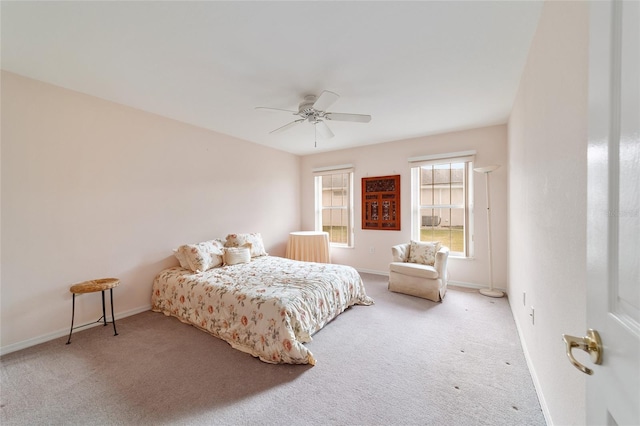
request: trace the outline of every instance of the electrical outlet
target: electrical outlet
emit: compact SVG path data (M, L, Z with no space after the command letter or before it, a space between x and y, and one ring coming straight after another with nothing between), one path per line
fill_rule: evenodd
M532 325L535 325L535 309L532 305L531 309L530 318L531 316Z
M369 253L373 254L374 252L375 254L375 247L371 246L369 249Z
M526 306L526 292L523 292L523 296L522 303L523 301L523 306Z

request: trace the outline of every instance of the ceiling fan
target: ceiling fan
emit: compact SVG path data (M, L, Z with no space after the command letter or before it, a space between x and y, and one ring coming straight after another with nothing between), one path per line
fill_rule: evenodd
M315 129L323 138L330 138L335 135L324 121L343 121L368 123L371 119L371 115L344 113L329 112L326 110L339 99L339 95L333 92L324 90L317 98L315 95L307 95L298 107L298 111L267 107L256 107L256 109L262 109L288 112L301 117L270 132L270 134L282 132L300 123L307 122L314 124Z

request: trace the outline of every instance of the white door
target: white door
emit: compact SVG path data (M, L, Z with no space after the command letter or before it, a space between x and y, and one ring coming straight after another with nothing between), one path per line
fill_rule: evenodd
M602 365L589 365L594 374L587 377L587 420L589 424L605 425L640 425L640 137L640 1L607 0L590 2L589 93L588 196L587 242L588 270L587 326L598 331L602 341Z

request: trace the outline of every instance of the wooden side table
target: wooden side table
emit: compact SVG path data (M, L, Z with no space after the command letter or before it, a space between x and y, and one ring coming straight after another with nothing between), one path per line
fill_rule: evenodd
M113 288L118 286L120 282L118 278L102 278L83 282L71 286L69 291L73 294L72 309L72 317L70 333L66 344L71 344L71 337L74 327L75 300L76 294L81 294L102 291L102 317L97 320L96 323L102 320L104 321L104 326L107 326L105 306L105 290L110 290L110 296L112 320L114 331L114 336L117 336L116 326L113 305ZM95 323L90 323L75 327L76 328L81 328Z

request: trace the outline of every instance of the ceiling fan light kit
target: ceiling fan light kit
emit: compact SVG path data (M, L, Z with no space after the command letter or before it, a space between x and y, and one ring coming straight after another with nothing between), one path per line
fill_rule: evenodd
M306 121L314 125L316 134L318 132L322 138L333 138L334 134L324 120L367 123L371 121L371 116L363 114L339 113L328 112L327 109L339 99L339 95L333 92L324 90L317 98L314 94L305 96L303 101L298 105L298 112L279 108L263 107L256 107L256 109L262 109L288 112L301 117L270 132L270 134L279 133L285 131L298 124Z

